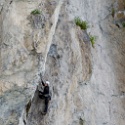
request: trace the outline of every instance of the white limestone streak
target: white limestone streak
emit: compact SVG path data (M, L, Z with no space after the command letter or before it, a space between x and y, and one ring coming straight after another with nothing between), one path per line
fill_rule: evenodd
M45 57L45 59L42 70L42 71L44 75L45 70L45 66L47 59L47 55L49 51L52 41L55 31L57 24L59 16L61 6L63 2L63 0L60 0L58 5L57 8L56 8L54 13L52 17L52 21L53 25L50 31L48 38L48 44L46 48L47 52L46 50Z

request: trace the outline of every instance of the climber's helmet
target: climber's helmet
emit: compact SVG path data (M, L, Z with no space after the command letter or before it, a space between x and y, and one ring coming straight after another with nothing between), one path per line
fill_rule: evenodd
M46 83L49 87L50 82L48 81L46 81Z

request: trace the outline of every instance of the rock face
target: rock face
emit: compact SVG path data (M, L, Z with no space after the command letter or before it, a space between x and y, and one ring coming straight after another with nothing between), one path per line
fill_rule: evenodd
M120 0L116 1L112 0L64 0L57 1L43 0L7 0L9 1L1 0L0 5L0 59L0 125L69 125L125 125L125 95L124 80L125 82L124 72L125 68L124 63L125 57L124 48L125 44L124 25L124 7L124 1ZM47 115L42 115L41 113L44 109L44 100L41 100L38 96L38 90L42 86L39 84L40 78L39 74L42 74L43 80L50 80L50 88L52 99L49 105L49 109ZM89 23L89 28L85 31L80 29L80 27L76 26L74 19L75 17L79 17ZM97 40L94 49L91 45L89 34L97 36ZM32 12L37 9L38 13L34 14Z

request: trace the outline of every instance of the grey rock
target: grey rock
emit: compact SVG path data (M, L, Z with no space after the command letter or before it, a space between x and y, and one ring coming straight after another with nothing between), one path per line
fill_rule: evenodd
M116 17L112 18L110 10L114 2L110 0L73 0L65 1L61 0L59 1L55 0L51 1L45 0L19 0L7 1L1 0L0 3L0 75L0 125L76 125L125 125L125 90L124 83L125 79L124 75L125 69L125 36L123 27L117 27L114 22L122 23L125 19L117 19ZM42 113L45 107L44 100L40 99L38 95L38 90L41 90L40 77L40 73L44 81L49 80L50 82L50 90L52 98L49 104L48 114L44 115ZM86 31L82 31L79 27L75 25L74 20L75 17L79 17L89 23L90 27ZM98 37L94 48L92 48L89 36L89 33ZM40 9L42 13L38 15L31 15L31 12L36 9ZM122 4L117 0L117 6L119 10Z

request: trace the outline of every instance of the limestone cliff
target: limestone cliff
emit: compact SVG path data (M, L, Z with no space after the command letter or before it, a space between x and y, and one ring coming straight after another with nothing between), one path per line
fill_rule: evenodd
M77 125L125 125L125 82L124 72L125 70L125 54L124 50L125 44L125 14L125 4L124 0L58 0L1 0L0 3L0 76L0 125ZM39 83L40 79L40 74L42 74L43 80L49 80L52 99L49 105L49 112L45 115L40 114L42 113L44 106L44 100L41 100L38 96L38 90L40 87ZM75 17L79 17L90 25L87 30L81 30L81 28L75 24ZM91 44L90 34L98 37L93 48Z

